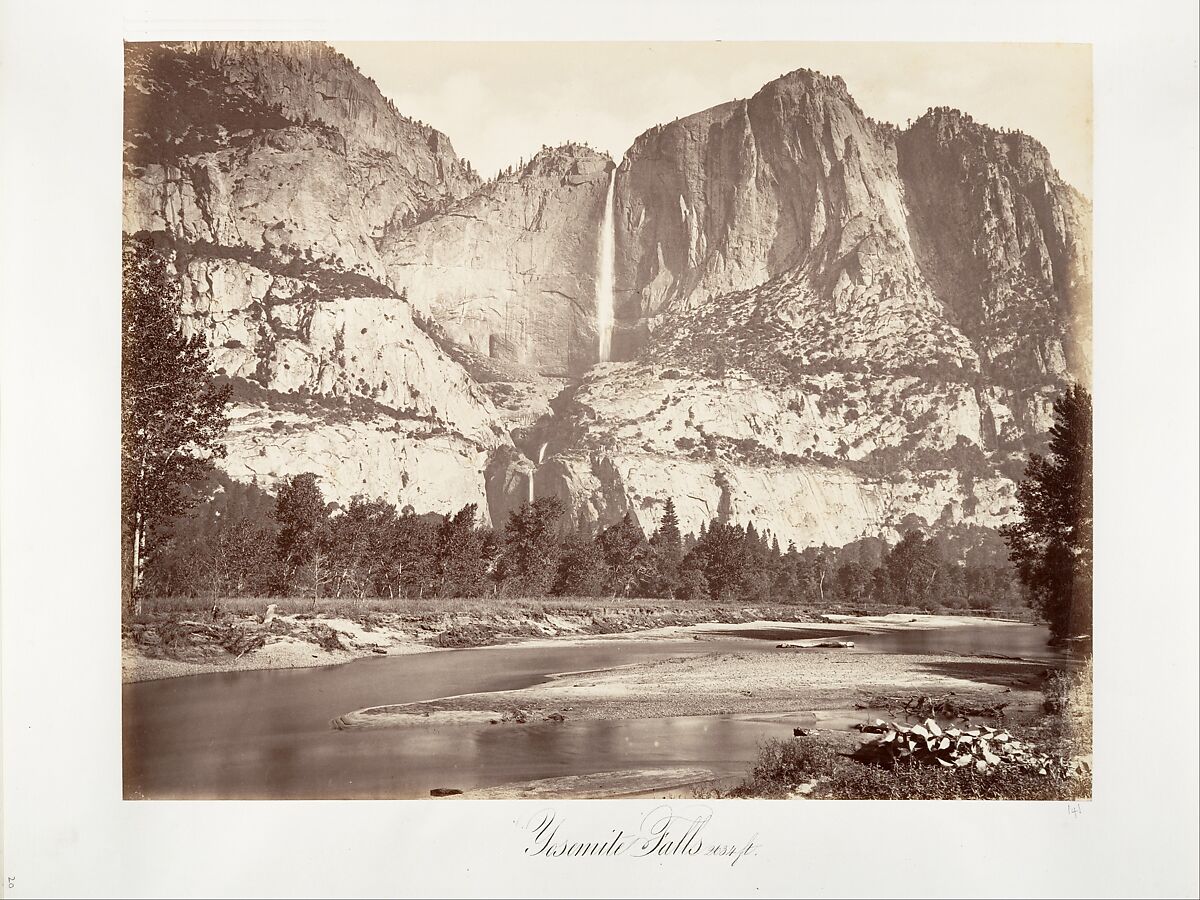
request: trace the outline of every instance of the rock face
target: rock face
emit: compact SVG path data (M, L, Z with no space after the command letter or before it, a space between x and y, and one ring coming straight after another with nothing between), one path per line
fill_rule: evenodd
M1089 377L1091 332L1091 208L1085 199L1058 176L1044 147L1024 133L997 133L956 110L941 108L929 111L899 137L899 161L913 224L914 248L924 274L958 326L978 349L984 371L998 382L1037 384L1039 378Z
M389 232L381 246L391 284L438 321L454 341L491 359L514 363L551 376L579 376L597 360L596 305L595 301L598 233L612 164L608 158L578 144L543 150L515 174L504 175L427 219Z
M1024 464L995 449L1020 443L1025 432L1013 424L1013 414L993 395L966 384L932 384L916 377L871 379L834 371L786 390L764 383L740 368L721 375L639 362L601 366L581 386L559 399L560 414L542 420L523 445L545 447L542 464L514 452L501 471L488 477L490 508L511 510L527 499L532 476L534 495L563 498L577 525L608 524L630 511L648 531L656 526L667 498L673 499L683 531L694 531L714 517L765 525L783 544L840 546L867 535L894 534L917 518L940 529L964 525L997 527L1013 515L1016 490L1011 478ZM1041 408L1021 415L1046 415Z
M271 251L325 262L332 268L359 272L381 280L384 272L376 244L389 223L470 191L479 182L455 155L448 138L433 129L403 117L347 59L321 44L255 43L126 44L125 173L124 231L168 232L187 241Z
M988 370L1054 379L1081 371L1090 309L1090 206L1057 176L1042 145L1022 134L1001 134L954 110L933 109L904 132L866 118L839 79L800 69L765 86L752 99L728 103L650 130L636 140L619 169L617 181L618 310L625 358L633 357L655 328L674 314L702 315L712 299L768 286L750 298L725 296L717 307L739 302L746 315L728 317L739 330L754 320L777 321L796 338L786 350L806 363L853 358L888 364L937 359L975 370L983 359Z
M686 531L714 516L753 520L783 540L838 545L868 534L893 534L905 524L998 526L1014 514L1014 479L1048 427L1053 396L1072 378L1086 378L1090 289L1090 207L1055 172L1043 147L1025 135L999 133L949 109L932 110L904 132L865 117L840 80L801 70L768 84L750 100L730 102L649 130L634 142L616 177L617 319L614 356L634 362L595 368L539 432L551 449L535 477L536 492L566 495L578 521L608 523L631 508L649 529L670 495Z
M490 451L509 442L494 406L462 366L417 322L411 305L387 286L377 243L390 223L469 192L478 183L441 133L403 117L349 61L320 44L206 44L128 45L124 231L149 236L169 254L180 277L184 328L206 335L217 375L232 381L236 402L223 465L231 476L272 488L283 476L316 472L327 498L344 503L358 493L425 511L451 512L467 503L485 504L484 469Z
M544 148L531 161L482 184L441 133L401 115L348 60L318 44L130 45L127 54L125 231L150 234L171 254L182 282L186 325L207 336L219 375L232 379L239 402L225 466L233 476L272 486L282 475L316 471L332 500L364 494L439 513L479 502L497 526L530 496L559 496L576 526L603 526L630 512L649 530L671 497L685 532L714 517L754 521L785 543L838 545L923 523L933 528L996 527L1014 513L1014 479L1048 427L1053 399L1068 381L1090 375L1090 205L1057 175L1044 148L1028 136L995 131L954 110L933 109L905 130L866 118L839 79L803 70L783 76L754 94L646 131L625 154L614 177L615 311L612 363L598 363L597 291L600 233L613 161L581 145Z

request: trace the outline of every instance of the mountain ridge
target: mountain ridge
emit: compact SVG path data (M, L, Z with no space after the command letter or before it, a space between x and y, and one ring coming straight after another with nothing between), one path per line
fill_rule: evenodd
M479 502L496 526L531 496L559 495L576 525L594 529L630 512L649 529L671 495L686 530L716 514L757 521L800 545L892 533L916 516L930 527L997 526L1012 514L1016 463L1042 439L1053 397L1067 381L1088 377L1091 204L1062 180L1036 139L983 126L961 112L935 107L904 129L866 117L841 78L800 68L766 84L750 98L729 101L642 132L619 162L580 143L543 148L516 170L482 182L439 131L403 116L345 56L308 44L200 44L127 48L126 233L154 234L172 252L185 289L185 323L207 336L219 372L261 387L244 391L226 470L268 486L308 465L329 483L331 499L381 495L440 513ZM614 363L598 364L599 231L614 166ZM318 398L343 410L336 415L283 397ZM381 418L350 401L381 404Z

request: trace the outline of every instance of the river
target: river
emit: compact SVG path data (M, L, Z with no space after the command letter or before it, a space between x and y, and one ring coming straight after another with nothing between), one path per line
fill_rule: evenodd
M434 787L469 789L520 781L627 769L696 766L723 777L743 774L763 738L789 735L797 721L748 716L703 716L614 721L537 722L521 726L447 725L338 731L329 724L334 717L364 707L437 699L461 694L519 689L545 681L551 674L602 669L650 660L727 651L772 652L775 641L813 636L802 629L775 627L755 632L709 632L706 641L610 639L579 645L518 645L365 659L330 667L221 673L128 684L123 687L124 781L127 798L346 799L427 797ZM843 634L855 641L854 653L980 652L1049 659L1046 629L1037 626L981 625L864 635L849 625Z

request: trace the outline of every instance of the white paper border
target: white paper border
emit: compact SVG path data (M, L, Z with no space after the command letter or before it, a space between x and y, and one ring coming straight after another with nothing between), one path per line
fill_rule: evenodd
M847 2L393 3L159 3L5 5L0 60L3 116L3 364L0 407L4 781L4 881L15 878L12 896L402 896L847 895L1166 896L1196 893L1197 703L1197 224L1196 11L1194 3L994 2ZM121 801L117 582L119 193L122 37L349 39L1066 41L1094 43L1096 122L1095 360L1097 556L1096 799L1073 812L1067 804L725 802L714 806L713 832L760 837L762 852L731 867L704 860L526 860L517 821L531 804L426 802L142 803ZM553 803L562 815L598 834L638 819L645 803Z

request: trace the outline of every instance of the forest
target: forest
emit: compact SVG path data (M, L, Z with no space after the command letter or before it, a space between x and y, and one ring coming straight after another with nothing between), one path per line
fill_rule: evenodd
M394 598L559 596L672 598L683 601L901 606L928 610L1010 608L1022 604L1022 592L999 535L977 528L930 536L912 526L895 545L869 537L840 548L782 546L776 537L752 523L711 520L694 533L682 534L672 500L666 500L658 528L647 534L631 513L605 528L569 528L561 500L541 497L511 512L502 529L488 527L473 504L447 515L401 510L381 499L356 498L343 508L325 501L317 476L305 473L286 480L274 496L253 485L234 482L217 473L191 490L205 493L187 513L162 527L143 585L148 596L233 597Z

